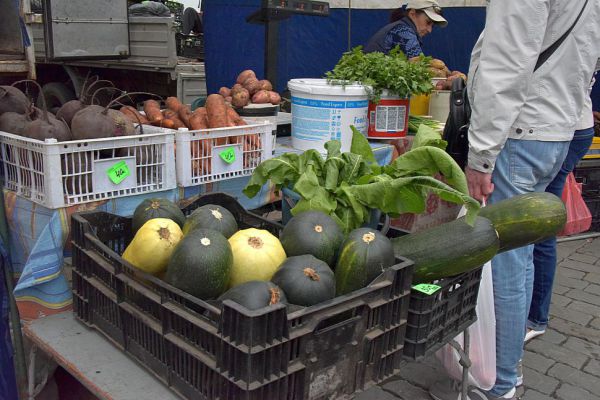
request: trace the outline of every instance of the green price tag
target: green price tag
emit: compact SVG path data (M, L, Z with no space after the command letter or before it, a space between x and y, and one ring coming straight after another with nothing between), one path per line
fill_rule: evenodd
M431 295L438 291L441 287L437 285L431 284L419 284L411 287L413 289L423 293L427 295Z
M231 147L227 149L220 152L219 155L226 163L231 164L236 160L235 148Z
M108 169L107 174L110 180L115 184L119 184L126 178L130 175L130 171L125 161L120 161L113 165L112 167Z

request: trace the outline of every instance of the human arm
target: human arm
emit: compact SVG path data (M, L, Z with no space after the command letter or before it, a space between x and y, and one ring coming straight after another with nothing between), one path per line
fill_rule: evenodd
M389 31L384 40L384 47L386 52L388 52L397 45L400 45L400 48L408 58L419 56L423 51L416 33L411 29L405 25L400 24Z
M468 164L471 169L489 174L493 171L496 159L507 139L509 131L526 100L528 85L534 70L538 57L541 52L550 8L549 0L505 0L490 2L487 11L485 31L482 39L476 72L470 77L472 114L469 132L469 149Z

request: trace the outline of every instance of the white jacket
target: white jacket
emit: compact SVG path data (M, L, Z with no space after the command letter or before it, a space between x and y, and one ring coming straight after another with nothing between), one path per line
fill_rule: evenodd
M472 111L469 135L469 167L484 172L492 172L498 155L508 138L528 140L557 141L570 141L583 109L585 98L589 97L587 89L600 56L600 0L589 0L577 25L550 58L534 73L534 68L540 53L561 37L573 23L583 6L585 0L491 0L487 9L485 28L472 52L468 86Z

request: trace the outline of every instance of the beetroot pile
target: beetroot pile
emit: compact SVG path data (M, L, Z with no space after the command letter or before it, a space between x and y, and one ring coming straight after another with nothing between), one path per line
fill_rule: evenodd
M55 139L59 142L73 140L83 140L124 136L136 134L134 124L120 112L111 108L119 99L128 95L122 96L110 102L106 107L93 104L94 96L101 90L111 89L116 90L111 82L100 80L86 82L82 89L80 98L66 103L59 109L56 115L48 111L44 97L41 93L41 88L37 82L29 80L16 82L11 86L0 86L0 131L6 132L38 140ZM42 102L43 109L36 108L30 98L16 86L24 83L33 85L38 88ZM91 90L100 83L109 85L92 92Z

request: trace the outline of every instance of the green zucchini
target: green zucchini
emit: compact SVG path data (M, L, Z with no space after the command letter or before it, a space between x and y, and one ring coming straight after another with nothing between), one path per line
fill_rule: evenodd
M543 192L536 192L519 195L511 198L485 207L480 210L479 215L490 220L498 233L500 241L500 252L509 250L539 242L554 236L563 229L566 222L566 209L561 199L551 193Z
M491 259L499 250L499 240L498 235L492 224L488 219L478 216L473 226L468 225L463 218L415 233L391 239L395 256L405 257L413 261L415 265L413 284L429 282L467 272L480 266Z

